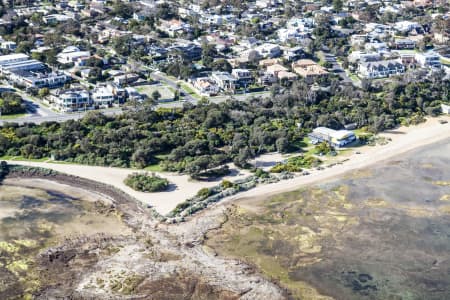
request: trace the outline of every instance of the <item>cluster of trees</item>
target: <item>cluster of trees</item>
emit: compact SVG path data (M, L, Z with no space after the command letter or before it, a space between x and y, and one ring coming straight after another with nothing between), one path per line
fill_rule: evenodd
M419 75L406 75L401 79L390 78L390 83L377 85L368 83L363 84L363 90L349 86L342 86L337 82L333 82L330 87L312 92L310 86L300 80L294 83L290 89L274 88L271 97L251 99L245 102L231 99L219 104L202 101L196 106L186 103L183 108L153 110L151 106L144 106L118 116L106 116L98 112L91 112L80 120L72 120L61 123L47 122L40 125L28 124L7 124L0 128L0 155L19 155L30 158L52 157L59 160L87 164L126 167L134 166L141 168L159 162L164 169L197 175L233 160L238 166L245 166L256 156L269 151L289 152L301 149L303 137L312 129L318 126L325 126L336 129L342 128L345 124L354 123L372 132L376 132L391 128L408 119L415 119L419 116L439 114L440 102L450 100L448 91L449 81L439 74L429 76Z
M135 173L128 175L124 182L128 186L137 191L146 192L156 192L163 191L167 189L169 185L169 181L167 179L157 176L153 174L149 175L147 173L141 174L143 173Z
M7 115L24 113L26 111L26 107L24 103L23 102L22 97L12 92L1 92L0 95L0 115Z

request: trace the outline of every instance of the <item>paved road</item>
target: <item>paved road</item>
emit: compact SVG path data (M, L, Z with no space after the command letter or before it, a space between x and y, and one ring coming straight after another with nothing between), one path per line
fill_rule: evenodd
M331 70L340 77L343 83L348 83L353 84L357 83L350 78L349 78L345 71L340 64L340 63L337 62L336 57L332 54L323 52L324 58L324 60L332 64L332 66Z

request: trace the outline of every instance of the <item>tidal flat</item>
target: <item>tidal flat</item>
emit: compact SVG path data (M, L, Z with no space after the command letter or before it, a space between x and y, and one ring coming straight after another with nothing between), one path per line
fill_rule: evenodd
M363 170L354 171L340 178L300 189L296 191L263 198L242 199L229 205L226 214L226 221L219 228L209 232L205 243L220 255L240 259L254 266L266 276L289 290L291 299L450 299L450 139L437 144L433 144Z
M81 237L106 236L111 237L129 234L131 230L122 222L120 213L112 207L109 200L65 186L67 193L60 189L44 189L45 182L34 181L23 179L6 180L0 189L0 299L22 299L31 298L34 293L48 283L45 277L48 267L39 258L41 253L50 247L60 244L64 241ZM38 182L38 187L25 185ZM16 185L19 181L22 184Z

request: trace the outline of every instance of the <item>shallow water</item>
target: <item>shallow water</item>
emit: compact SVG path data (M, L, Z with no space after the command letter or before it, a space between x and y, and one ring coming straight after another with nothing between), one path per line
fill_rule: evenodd
M320 294L339 299L450 299L450 140L418 150L388 162L349 174L343 178L298 191L263 199L257 204L262 207L258 211L245 209L245 201L238 205L223 228L210 234L208 244L216 249L220 254L243 258L259 267L266 275L279 280L294 293L295 298L310 299L318 298ZM251 199L248 203L255 205L255 200Z

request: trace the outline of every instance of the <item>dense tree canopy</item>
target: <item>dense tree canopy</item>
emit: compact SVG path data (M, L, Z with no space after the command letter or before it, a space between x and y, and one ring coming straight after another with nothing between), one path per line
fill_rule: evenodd
M419 120L422 115L438 113L440 101L449 101L448 81L443 82L442 77L438 74L430 77L395 79L391 78L389 84L368 84L367 91L339 85L312 93L310 87L301 81L296 82L291 89L276 89L273 98L255 98L245 102L232 100L217 104L201 102L195 107L189 104L179 109L160 109L155 111L149 106L117 116L106 116L98 112L91 112L79 121L72 120L61 123L49 122L38 125L26 124L21 126L8 124L0 128L0 155L20 155L31 158L37 158L53 155L55 159L97 165L145 167L159 161L165 170L186 172L195 175L230 161L243 166L256 155L269 151L278 151L282 152L298 150L305 135L315 126L326 126L338 129L351 122L375 132L390 128L404 122Z
M1 92L0 95L0 109L1 115L17 114L26 112L25 111L25 105L23 102L22 98L18 95L14 93L10 92Z

